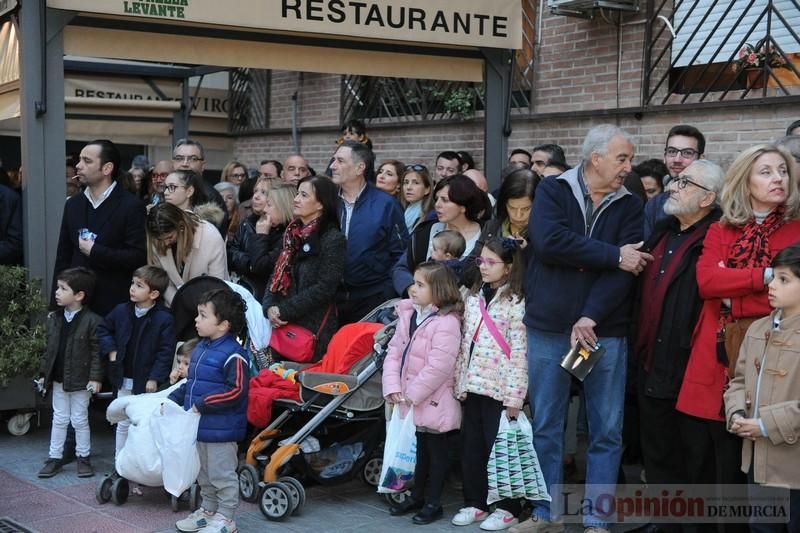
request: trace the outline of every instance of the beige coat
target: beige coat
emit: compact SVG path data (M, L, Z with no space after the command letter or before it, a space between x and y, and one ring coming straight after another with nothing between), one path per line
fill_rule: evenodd
M191 253L187 257L182 276L178 271L171 248L167 249L166 255L161 256L154 252L154 265L162 268L167 272L170 282L164 297L166 304L170 307L177 289L186 282L202 275L208 275L227 280L228 274L225 243L218 230L209 222L201 220L195 232Z
M734 378L724 396L728 424L735 411L744 411L747 418L753 417L756 400L758 404L758 415L766 429L767 437L743 441L741 470L746 473L754 461L754 480L759 484L800 489L800 384L800 315L782 320L779 331L772 328L774 314L754 322L748 330L740 351ZM756 399L756 386L760 367L764 365L759 395Z

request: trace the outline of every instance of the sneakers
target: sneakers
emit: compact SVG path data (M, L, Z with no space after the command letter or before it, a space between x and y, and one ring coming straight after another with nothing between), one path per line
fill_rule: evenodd
M469 525L475 522L484 520L489 515L486 511L473 507L467 507L465 508L461 508L457 514L451 519L451 524L457 526L462 526Z
M50 478L56 475L62 469L63 463L61 459L53 458L48 458L43 467L38 473L38 478Z
M518 524L518 519L508 511L498 508L485 520L480 525L480 530L491 531L502 531Z
M79 478L90 477L94 475L94 471L92 466L90 462L89 456L83 457L77 456L77 475Z
M177 521L175 525L178 531L189 533L198 531L209 526L216 514L208 513L202 508L199 508L182 520Z
M509 529L509 533L560 533L564 531L564 525L560 523L546 521L534 515L529 519L524 521Z
M202 529L202 533L237 533L237 528L234 520L228 519L223 515L219 513L215 513L206 527Z

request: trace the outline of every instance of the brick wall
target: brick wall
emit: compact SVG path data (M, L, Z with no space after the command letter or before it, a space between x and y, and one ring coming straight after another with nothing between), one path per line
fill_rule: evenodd
M709 108L647 112L638 118L631 112L607 114L609 110L639 106L642 74L642 46L645 28L640 14L626 15L619 27L599 18L588 20L552 15L547 11L542 18L542 29L536 60L533 103L534 119L515 115L508 150L519 147L529 149L538 144L554 142L564 146L570 164L578 161L581 140L591 126L606 122L617 123L637 138L637 162L652 157L661 157L666 134L672 125L686 123L696 125L707 137L707 157L725 166L733 160L737 152L755 143L770 141L782 136L788 123L800 117L794 104L729 108ZM267 135L243 137L235 142L235 156L252 165L266 157L281 159L293 150L291 138L291 96L297 90L301 150L317 170L324 171L339 135L340 76L274 71L272 80L271 125L276 131ZM459 123L420 123L370 126L369 133L375 146L377 159L396 158L406 163L419 162L432 165L436 153L448 149L463 149L471 152L481 167L483 159L483 122L477 119ZM499 169L488 169L490 180L499 173ZM547 117L547 113L559 113L558 117Z

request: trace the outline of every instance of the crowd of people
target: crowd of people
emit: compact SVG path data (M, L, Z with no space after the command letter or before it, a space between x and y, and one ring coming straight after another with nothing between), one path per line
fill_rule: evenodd
M54 417L49 457L39 476L49 477L61 471L67 425L75 427L78 476L92 476L87 408L90 396L109 382L117 396L152 392L179 377L173 365L176 343L170 304L186 282L205 275L242 283L256 296L274 329L293 324L316 334L315 360L321 357L332 334L392 297L400 297L398 329L388 348L382 388L388 403L414 415L418 441L416 483L409 499L389 509L393 516L416 511L412 521L424 525L442 517L441 497L453 449L458 449L465 504L450 521L459 527L481 521L481 529L545 533L565 529L550 501L533 501L530 518L520 521L522 502L506 500L487 506L487 465L502 413L513 420L528 401L534 442L547 490L561 485L576 453L566 426L577 394L588 425L585 499L615 492L623 451L623 422L634 427L647 481L652 484L777 486L790 489L791 523L751 525L757 531L800 531L800 474L796 471L800 418L800 335L796 321L800 311L800 122L793 123L782 140L755 145L737 154L727 171L705 157L706 138L695 126L678 125L667 133L662 157L634 165L634 137L614 125L599 125L588 131L574 167L556 143L511 151L506 169L486 169L502 179L494 192L468 152L439 152L432 164L376 160L363 123L347 123L324 173L316 174L301 154L263 160L256 170L232 160L214 187L204 179L205 155L201 143L185 138L175 144L172 161L149 162L138 156L124 173L118 149L108 140L89 141L76 161L57 248L47 352L42 365L42 386L52 391ZM236 441L245 438L248 354L234 340L245 321L241 298L225 291L205 295L195 320L200 340L182 366L190 382L170 397L200 414L202 508L176 525L182 531L235 531ZM21 216L2 185L1 263L17 263L21 257ZM561 367L562 357L574 347L604 352L581 384ZM594 507L582 516L586 533L606 533L610 518ZM642 525L647 532L680 530L682 525ZM117 450L124 446L127 427L117 427ZM635 397L638 416L630 417L627 393Z

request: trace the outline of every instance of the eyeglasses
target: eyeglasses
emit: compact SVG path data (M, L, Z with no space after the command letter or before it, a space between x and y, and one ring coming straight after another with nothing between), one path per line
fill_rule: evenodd
M412 170L417 172L428 171L427 167L423 165L419 164L414 164L410 165L406 165L405 170L407 171Z
M182 156L177 155L173 156L173 161L178 162L189 162L194 163L205 160L201 157L195 156L194 155L190 156Z
M499 264L504 264L504 262L500 260L495 260L490 258L480 257L480 256L475 259L476 264L479 266L485 265L489 267L492 267Z
M247 175L243 173L235 173L231 174L232 179L233 178L240 179L244 179Z
M176 184L169 184L165 186L165 191L172 193L173 193L180 187L186 188L186 185Z
M170 174L167 172L163 172L165 173L153 173L153 178L162 179L166 179L166 177Z
M699 153L698 151L690 148L680 149L673 147L667 147L665 150L665 155L670 157L674 157L680 154L684 158L688 159L695 158Z
M699 184L688 177L684 175L680 175L675 180L678 189L682 190L686 188L689 183L701 189L710 192L712 191L708 188Z

